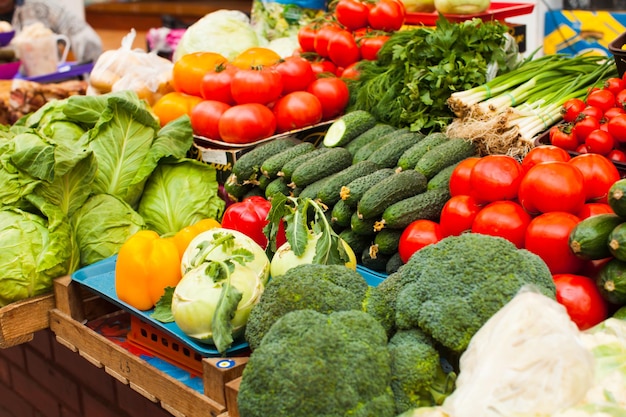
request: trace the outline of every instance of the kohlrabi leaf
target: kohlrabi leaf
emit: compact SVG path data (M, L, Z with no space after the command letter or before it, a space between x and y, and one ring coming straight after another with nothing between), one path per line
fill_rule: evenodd
M292 250L297 257L303 254L309 241L309 234L307 212L308 204L297 204L296 208L293 214L293 221L287 221L286 233L287 239L290 244Z
M222 287L220 295L212 321L213 341L219 353L224 353L232 345L233 339L233 330L232 319L234 318L237 307L244 294L231 284L229 279Z
M172 299L175 288L173 287L166 287L163 296L159 299L155 305L154 311L151 315L152 318L158 321L165 323L174 322L174 317L171 309Z

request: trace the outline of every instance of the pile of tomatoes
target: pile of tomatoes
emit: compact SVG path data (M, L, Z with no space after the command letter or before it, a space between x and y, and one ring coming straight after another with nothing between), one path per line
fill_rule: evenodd
M350 78L357 75L354 68L355 64L361 60L375 60L378 52L384 43L388 40L391 33L401 29L405 22L406 14L404 3L400 0L338 0L331 8L321 21L313 21L299 30L298 37L301 53L306 54L312 61L314 65L321 67L328 72L334 73L346 78Z
M280 133L311 126L322 121L333 119L344 112L349 100L349 90L344 80L333 75L320 76L308 60L296 55L282 59L275 51L261 47L256 47L245 50L230 62L217 52L196 52L185 55L175 62L173 69L173 83L175 91L164 96L152 106L162 125L184 114L189 115L194 134L216 140L241 144L251 143Z
M626 162L626 112L625 108L626 98L626 76L608 78L601 87L592 89L584 99L574 98L567 100L562 107L563 123L553 126L549 132L550 143L571 152L584 153L597 153L619 162Z

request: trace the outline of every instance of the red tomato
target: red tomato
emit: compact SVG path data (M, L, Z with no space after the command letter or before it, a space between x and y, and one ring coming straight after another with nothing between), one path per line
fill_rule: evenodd
M334 13L337 21L347 28L349 30L355 30L363 28L367 26L368 22L369 8L367 4L359 0L339 0L336 4Z
M612 107L610 108L604 112L603 118L607 121L616 116L621 114L625 114L626 112L622 107Z
M464 232L471 230L474 219L481 208L473 197L466 195L457 195L450 198L441 210L439 222L442 234L445 237L452 235L459 235Z
M407 226L401 235L398 248L399 255L403 262L406 263L412 255L420 249L430 244L440 241L443 237L440 226L438 223L428 220L416 220Z
M341 29L329 38L327 54L329 59L333 61L338 67L346 67L360 60L361 58L359 48L353 35L350 31Z
M282 94L287 94L294 91L301 91L306 90L310 83L316 79L315 74L309 61L299 56L290 56L280 61L275 67L277 72L281 74L282 87Z
M354 63L343 69L343 71L338 76L345 80L347 79L350 80L358 80L360 76L360 73L358 69L358 65L360 61Z
M320 78L320 76L330 75L334 76L337 70L337 66L331 61L327 59L316 60L311 62L311 66L317 78Z
M617 162L626 162L626 152L625 154L622 150L614 149L606 156L611 160Z
M316 96L306 91L294 91L278 99L273 107L273 111L276 118L277 133L280 133L305 127L313 125L319 122L322 118L322 104Z
M618 106L622 106L623 108L625 101L626 103L626 89L624 89L619 92L615 94L616 101L616 105Z
M572 125L568 124L563 125L556 125L550 128L549 133L550 143L553 145L568 151L574 151L579 144L578 140L576 136L572 130Z
M542 214L532 219L526 230L525 241L525 248L541 257L549 268L552 274L563 273L577 273L584 265L584 261L575 255L571 250L569 244L569 236L572 231L580 221L578 217L571 213L554 211Z
M313 23L309 23L298 30L297 37L298 42L303 52L315 52L314 44L318 29L317 24Z
M578 168L583 175L584 179L584 185L586 201L606 202L609 188L620 178L619 172L613 162L607 158L598 154L588 153L573 157L568 163Z
M471 195L470 176L473 166L481 159L478 157L471 157L463 160L454 168L450 178L449 188L452 196L461 195Z
M523 171L526 172L535 165L542 162L555 161L561 161L568 162L571 158L570 154L562 148L554 145L540 145L531 149L524 157L521 162Z
M613 138L611 134L601 129L597 129L589 133L585 140L585 145L588 151L588 152L600 154L606 156L613 149L615 144Z
M577 325L580 330L586 330L596 325L605 320L608 316L608 307L592 279L585 276L573 274L556 274L552 276L556 286L556 300L565 307L572 321Z
M215 100L204 100L193 107L190 116L190 121L194 134L217 140L222 140L219 131L219 120L224 112L231 107L229 104Z
M561 109L561 113L563 118L565 122L574 122L580 113L586 106L585 102L581 99L577 98L571 98L566 101L563 105Z
M374 35L372 36L366 36L360 39L360 47L362 59L371 60L376 60L378 52L384 44L390 37L387 35Z
M594 116L586 115L582 119L578 119L574 124L573 131L579 143L584 143L587 136L593 131L600 128L599 118Z
M603 88L608 90L615 95L616 95L620 92L626 88L626 81L618 77L612 77L607 79L604 83L604 84Z
M589 93L586 99L587 105L600 108L603 112L616 105L616 102L614 93L607 89L598 89Z
M503 200L489 203L476 214L471 230L472 233L478 233L505 238L514 244L520 249L524 247L524 240L527 226L531 220L531 216L525 211L521 205L513 201Z
M580 211L576 214L578 218L582 220L586 218L590 217L594 215L608 213L613 213L613 211L609 204L605 203L585 203Z
M578 119L579 120L584 116L592 116L599 120L601 120L602 119L604 114L604 110L598 107L592 106L586 106L580 113Z
M231 204L224 211L221 223L221 227L241 232L251 238L263 248L267 248L268 240L262 229L268 224L267 216L271 208L271 203L266 199L260 196L253 196ZM282 221L279 225L278 233L276 237L276 244L278 248L287 241Z
M272 68L265 67L261 68L240 69L235 73L231 83L231 91L233 98L237 104L254 103L267 104L276 100L282 93L283 87L280 73Z
M307 91L318 98L322 107L322 120L329 120L334 118L343 113L349 101L350 93L345 81L337 77L320 77L308 86Z
M369 25L374 29L390 32L399 30L403 26L406 15L406 11L404 5L401 0L378 0L370 10L368 20Z
M233 106L225 111L219 121L218 128L222 140L228 143L251 143L271 136L275 133L276 127L276 119L273 113L267 106L257 103L247 103Z
M470 174L470 184L471 190L470 194L475 198L478 203L483 203L492 202L500 200L512 200L517 198L519 185L521 181L523 170L520 162L511 156L503 155L488 155L481 158L474 165Z
M610 119L607 123L609 132L617 142L626 142L626 114L622 115L618 115Z
M231 85L233 77L238 70L238 68L232 65L221 64L213 71L209 71L203 76L200 90L202 98L209 100L217 100L231 105L235 104L234 100L231 93Z
M564 211L572 213L576 213L581 210L586 198L583 174L577 167L569 162L556 161L542 163L534 166L524 175L520 184L518 195L521 204L530 214L557 211Z
M329 57L328 53L328 49L329 43L332 38L338 32L343 30L338 25L330 23L325 23L318 31L315 38L314 44L315 52L320 56L325 58Z
M580 154L585 154L589 152L589 151L586 144L585 143L581 143L574 151Z

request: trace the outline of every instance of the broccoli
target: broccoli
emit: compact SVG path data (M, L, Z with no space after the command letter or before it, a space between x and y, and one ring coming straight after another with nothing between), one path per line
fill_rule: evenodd
M467 233L459 236L451 236L417 251L394 277L389 277L378 286L395 308L395 323L398 329L420 329L430 336L439 344L457 354L465 351L472 336L487 320L515 296L522 287L530 284L545 295L555 299L556 289L549 269L540 257L524 249L519 249L512 243L504 238L472 233Z
M388 348L391 357L392 377L391 385L395 400L397 413L402 413L410 409L418 407L428 407L442 404L446 397L453 392L457 373L444 371L440 354L431 338L418 329L398 330L388 342Z
M251 354L242 375L237 399L239 414L243 417L344 417L392 417L396 415L391 383L391 364L386 332L380 323L367 313L356 310L341 311L325 314L309 309L290 312L279 318L267 333L258 347Z
M257 304L252 308L247 322L244 336L251 349L258 347L262 339L274 322L287 313L295 310L310 309L323 313L347 310L356 310L365 311L379 320L386 330L390 333L393 326L393 311L375 287L369 285L361 273L341 265L305 264L289 269L285 274L272 278L268 283Z

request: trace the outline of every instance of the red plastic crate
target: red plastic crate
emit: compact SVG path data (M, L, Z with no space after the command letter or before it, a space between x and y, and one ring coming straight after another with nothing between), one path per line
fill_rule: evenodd
M482 20L504 20L505 18L523 15L532 13L534 7L534 3L504 3L492 2L488 10L484 12L470 15L450 14L444 14L447 20L457 22L478 18ZM405 23L409 25L419 25L434 26L439 17L438 11L430 13L407 13Z

